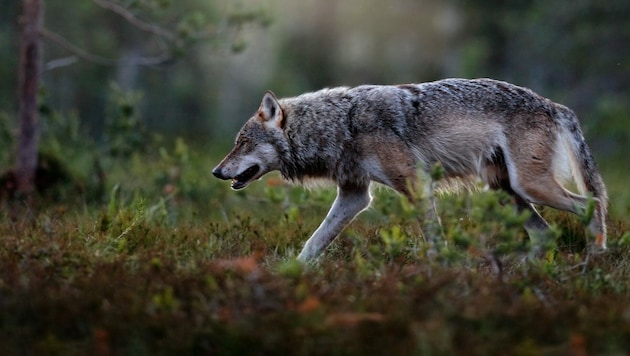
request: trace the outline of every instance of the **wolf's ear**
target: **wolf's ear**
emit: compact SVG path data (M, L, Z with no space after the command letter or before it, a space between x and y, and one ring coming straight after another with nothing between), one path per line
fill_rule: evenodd
M264 96L261 103L260 107L257 114L266 127L277 127L282 128L284 121L283 112L277 99L273 92L267 91Z

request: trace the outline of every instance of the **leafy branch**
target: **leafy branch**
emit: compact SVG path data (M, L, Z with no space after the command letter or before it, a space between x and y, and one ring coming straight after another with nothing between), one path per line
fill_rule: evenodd
M93 0L93 2L103 8L111 11L119 15L131 24L139 29L156 35L172 42L176 41L176 36L170 31L165 29L160 26L143 21L126 8L118 3L108 0Z
M40 35L73 54L70 56L53 60L46 63L45 69L49 70L73 64L79 59L105 66L125 65L156 66L163 65L172 61L181 53L183 48L197 41L218 37L220 32L213 27L208 26L202 13L194 13L183 16L173 30L169 29L141 18L131 10L134 4L127 6L113 0L91 0L97 5L118 15L136 28L160 38L166 45L161 54L153 56L124 59L109 58L92 53L74 44L63 36L46 28L41 28ZM263 26L267 26L271 22L268 16L262 11L255 10L253 11L242 11L229 14L226 20L225 26L239 32L244 24L258 22ZM242 50L244 44L239 42L238 46L232 46L232 50L236 52ZM170 2L159 3L160 7L165 8L170 6ZM146 1L141 1L141 5L147 5Z
M41 29L41 35L45 38L51 41L75 55L67 58L63 61L59 60L52 61L46 65L46 69L52 69L63 65L63 63L71 64L75 62L77 57L93 63L109 66L124 64L133 64L145 66L153 66L163 64L172 59L172 54L166 53L153 57L144 57L126 60L121 60L104 57L99 55L93 54L75 45L62 36L54 32L44 28ZM54 65L54 61L60 63L59 65Z

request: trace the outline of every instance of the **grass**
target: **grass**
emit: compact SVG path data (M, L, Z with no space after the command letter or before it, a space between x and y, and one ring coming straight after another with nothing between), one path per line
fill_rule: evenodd
M205 156L179 140L176 145L118 159L104 158L102 163L108 173L104 197L88 200L89 182L79 195L70 184L35 207L4 203L0 232L0 343L4 354L214 354L480 354L624 354L630 350L630 237L624 211L630 203L614 201L610 225L610 249L604 254L586 257L584 230L578 217L546 209L542 213L558 225L556 234L550 235L541 258L529 258L529 244L518 224L520 218L499 194L487 193L442 197L439 208L445 231L434 252L429 250L420 237L419 211L388 189L376 190L374 203L337 239L318 263L305 267L293 261L305 240L321 221L334 197L334 189L307 190L285 186L274 175L240 192L231 192L227 183L212 179L209 172L218 155ZM612 200L624 194L623 179L613 174L609 184Z

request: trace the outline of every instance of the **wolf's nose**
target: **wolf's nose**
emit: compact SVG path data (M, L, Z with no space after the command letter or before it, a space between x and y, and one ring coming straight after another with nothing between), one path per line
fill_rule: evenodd
M212 170L212 174L216 177L223 180L227 180L228 178L229 177L224 176L220 168L221 167L216 167Z

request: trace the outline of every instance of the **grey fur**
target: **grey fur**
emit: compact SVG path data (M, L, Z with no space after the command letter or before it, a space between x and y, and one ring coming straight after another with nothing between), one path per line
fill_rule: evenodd
M586 197L568 192L557 183L562 177L561 166L571 163L573 176L596 200L596 214L590 227L600 248L605 248L607 195L603 181L581 132L576 116L571 110L538 95L531 90L491 79L448 79L429 83L388 86L365 85L352 88L338 87L278 100L269 91L264 97L259 110L240 130L234 148L212 172L221 179L233 179L233 188L240 189L269 171L279 170L285 179L299 183L311 178L323 178L334 181L338 187L338 196L325 220L307 242L299 256L299 260L309 260L317 256L370 201L369 184L374 181L390 186L408 197L414 196L416 167L427 169L436 161L442 164L448 179L462 181L481 180L493 189L503 189L512 194L519 209L532 211L532 216L525 226L529 232L549 227L531 204L541 204L578 213L585 207Z

